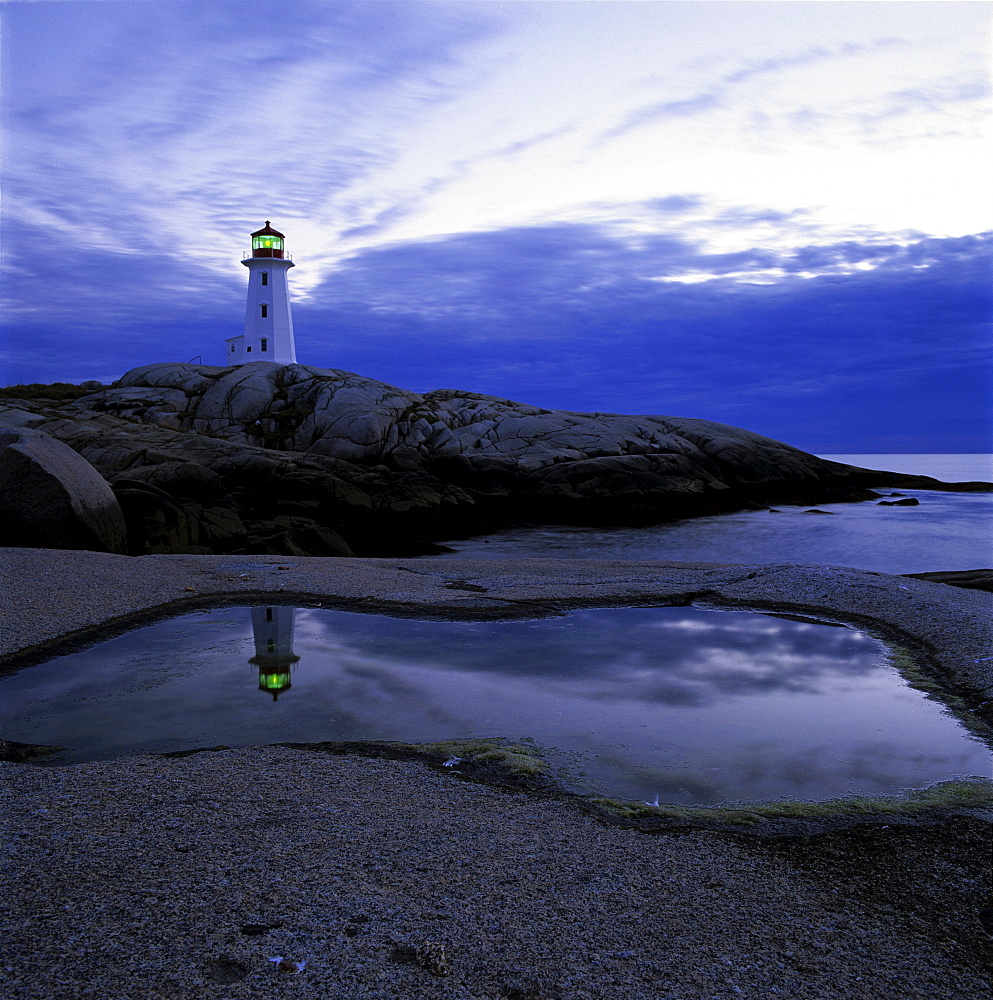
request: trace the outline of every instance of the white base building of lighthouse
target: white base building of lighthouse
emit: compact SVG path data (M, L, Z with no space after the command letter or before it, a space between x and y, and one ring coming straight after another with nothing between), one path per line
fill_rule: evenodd
M268 219L264 228L252 233L252 251L241 262L250 270L244 329L242 336L227 338L225 364L238 365L256 361L268 361L284 364L296 363L295 343L287 277L287 272L295 265L284 250L284 235L271 228Z

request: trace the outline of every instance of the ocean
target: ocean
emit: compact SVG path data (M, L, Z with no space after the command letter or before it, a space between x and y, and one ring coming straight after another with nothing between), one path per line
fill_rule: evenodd
M900 495L917 497L920 506L879 506L877 501L817 505L832 516L817 516L804 513L807 508L783 506L776 511L745 511L645 527L596 528L550 525L529 525L510 528L488 536L444 542L454 551L450 556L493 558L547 557L640 560L649 559L735 563L812 563L851 567L894 574L993 568L993 493L951 493L900 489ZM993 454L826 454L819 457L873 469L927 475L948 482L971 481L993 482Z

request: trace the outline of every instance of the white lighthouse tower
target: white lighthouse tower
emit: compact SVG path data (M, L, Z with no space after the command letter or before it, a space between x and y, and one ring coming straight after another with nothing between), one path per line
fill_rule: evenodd
M251 254L241 261L249 270L249 280L244 331L242 336L227 339L226 363L238 365L256 361L270 361L282 364L296 363L293 327L286 272L294 265L292 259L284 252L284 235L271 227L267 219L265 227L251 234L252 244Z

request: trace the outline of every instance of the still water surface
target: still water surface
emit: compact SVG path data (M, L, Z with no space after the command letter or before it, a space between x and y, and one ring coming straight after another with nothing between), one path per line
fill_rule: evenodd
M583 611L552 619L485 623L422 621L324 610L324 608L230 608L171 619L0 679L0 731L7 739L67 747L54 764L104 758L137 751L161 752L202 746L368 739L422 742L464 737L533 737L572 790L689 804L791 797L817 800L845 794L885 794L963 775L991 776L991 747L966 731L946 709L902 681L877 640L851 629L752 613L685 608L637 608Z
M507 529L488 536L444 542L458 557L505 558L538 557L692 561L736 563L818 563L895 574L972 569L993 567L993 493L953 493L900 489L900 495L919 499L919 506L879 506L877 501L817 505L824 515L807 514L808 507L779 506L775 511L745 511L644 527L594 528L553 525L529 525ZM933 476L943 481L993 481L993 455L823 455L829 459L868 468Z

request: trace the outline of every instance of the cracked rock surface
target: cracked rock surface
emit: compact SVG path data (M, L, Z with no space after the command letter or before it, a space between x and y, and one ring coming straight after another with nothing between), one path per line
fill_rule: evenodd
M177 425L243 444L319 454L351 461L419 467L434 459L464 459L470 469L475 459L490 459L481 467L534 474L551 467L609 459L599 478L623 477L626 472L679 480L668 487L677 493L727 489L734 483L816 482L845 474L848 467L828 462L781 443L732 426L694 419L548 410L496 397L454 390L438 390L420 395L342 370L258 362L233 368L186 365L149 365L129 371L114 386L75 405L155 421L160 413L171 413ZM540 474L537 484L568 484L578 489L595 474L592 466L577 476Z
M27 428L69 446L111 484L126 521L129 554L182 553L399 556L436 552L431 540L485 532L509 523L645 524L775 503L814 503L877 498L871 485L942 489L948 486L923 477L865 470L823 460L783 443L728 425L686 418L555 411L455 389L418 394L345 371L257 362L232 368L160 363L131 370L112 386L71 400L13 399L0 403L0 428ZM989 488L988 484L954 484L954 489Z

